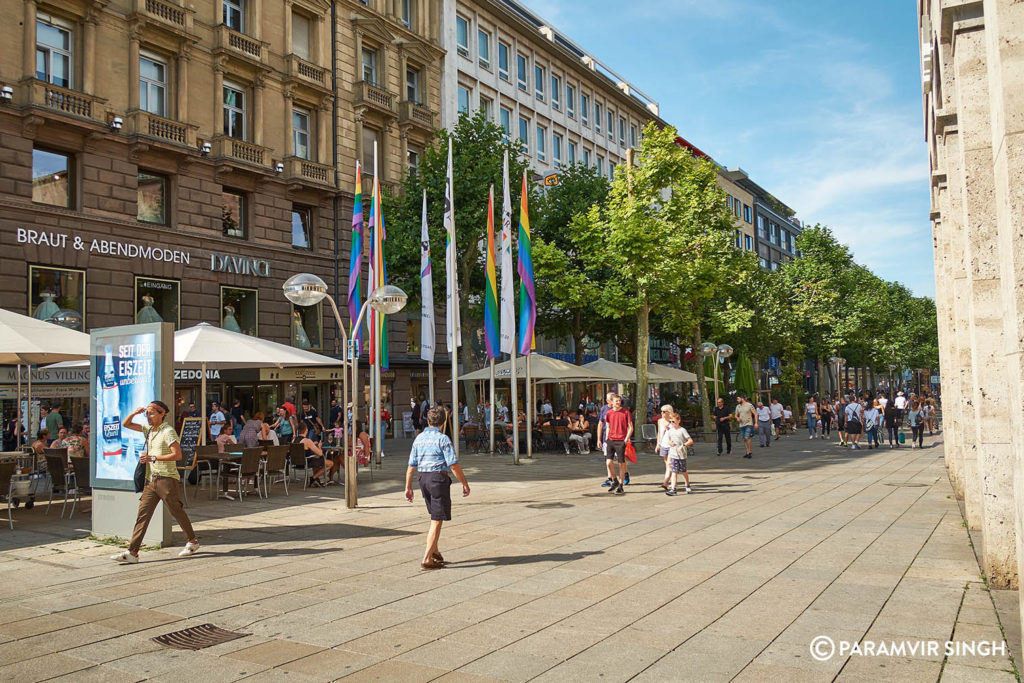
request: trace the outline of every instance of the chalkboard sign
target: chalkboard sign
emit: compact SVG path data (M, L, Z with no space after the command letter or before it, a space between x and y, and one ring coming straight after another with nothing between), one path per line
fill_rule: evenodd
M204 423L204 418L200 417L185 417L182 422L181 431L179 435L179 441L182 452L182 465L186 467L191 465L193 461L197 446L199 445Z

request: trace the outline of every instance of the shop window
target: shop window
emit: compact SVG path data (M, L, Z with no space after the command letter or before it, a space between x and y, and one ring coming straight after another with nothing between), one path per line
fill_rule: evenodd
M258 325L258 291L254 289L236 287L220 286L220 326L224 329L257 337Z
M180 283L176 280L171 280L136 276L135 281L135 299L136 323L168 322L173 324L177 330L180 326Z
M410 319L407 321L406 334L406 353L412 355L419 354L421 350L421 320L417 319Z
M222 230L224 236L246 239L246 205L244 193L226 189L222 193Z
M68 328L81 331L85 331L85 274L83 270L30 266L29 271L30 290L29 295L29 315L40 320L56 322Z
M304 249L310 249L312 245L311 238L311 211L308 207L304 207L297 205L293 205L291 212L292 246Z
M55 152L33 148L33 159L32 198L33 202L71 208L72 182L72 169L71 156Z
M291 313L291 346L304 349L321 350L323 346L322 325L322 312L321 303L306 307L293 305Z
M139 170L137 178L137 217L139 221L164 225L167 223L167 177Z

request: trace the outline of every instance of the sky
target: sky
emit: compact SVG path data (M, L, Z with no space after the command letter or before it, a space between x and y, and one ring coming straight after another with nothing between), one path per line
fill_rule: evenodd
M741 167L752 179L796 211L801 221L827 225L840 241L850 246L855 260L886 280L898 280L920 296L935 296L929 209L928 158L924 137L916 9L914 0L632 0L628 3L610 0L522 0L530 9L659 103L661 116L685 138L726 167Z

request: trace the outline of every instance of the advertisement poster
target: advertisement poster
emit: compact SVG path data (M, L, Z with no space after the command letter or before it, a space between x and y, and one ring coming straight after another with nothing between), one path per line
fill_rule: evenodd
M123 428L123 420L137 409L168 395L171 378L171 359L173 355L173 325L166 323L152 323L95 330L91 333L92 375L91 419L93 439L91 446L93 470L92 485L97 488L134 489L133 477L140 453L145 446L143 433ZM144 413L134 417L139 425L147 424Z

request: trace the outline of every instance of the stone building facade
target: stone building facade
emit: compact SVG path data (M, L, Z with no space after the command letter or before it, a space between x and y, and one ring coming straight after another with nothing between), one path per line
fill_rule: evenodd
M1011 0L918 0L926 138L929 148L943 413L945 458L956 494L963 501L967 522L981 537L980 561L992 586L1016 588L1024 552L1021 527L1024 520L1024 353L1024 101L1020 85L1024 79L1024 4Z
M428 142L439 119L441 54L437 5L427 0L287 0L224 0L196 4L167 0L25 0L0 6L0 21L18 29L0 48L0 236L6 250L0 262L0 306L37 317L75 316L81 329L127 324L156 315L180 328L205 322L330 354L338 353L333 317L322 307L297 310L283 296L281 285L291 274L309 271L324 279L339 302L344 301L356 159L372 174L372 142L378 142L382 179L391 184L401 180L417 150ZM284 378L242 377L247 407L264 409L293 389L326 407L333 378L310 371L289 385ZM403 317L394 317L391 390L409 392ZM227 381L218 390L229 401L234 384ZM276 392L255 387L279 381Z

